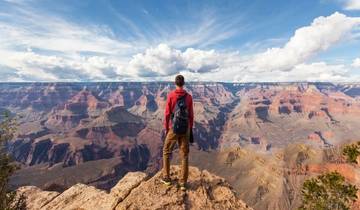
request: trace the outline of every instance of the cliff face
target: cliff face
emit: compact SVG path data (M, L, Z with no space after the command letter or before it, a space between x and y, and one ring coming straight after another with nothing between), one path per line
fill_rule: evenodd
M294 143L302 143L315 145L319 147L338 145L345 141L360 138L360 133L354 131L358 129L356 123L360 117L360 103L356 97L352 97L338 90L333 90L329 87L325 89L312 84L300 85L289 84L276 86L268 85L260 85L248 90L244 88L237 92L240 101L228 115L228 119L223 128L221 136L219 139L219 146L222 148L248 145L266 151L270 148L276 148L285 146Z
M108 102L102 101L93 95L90 91L82 90L75 95L70 99L64 103L62 103L53 108L48 119L45 124L47 127L52 128L58 130L65 130L73 128L77 126L83 118L84 119L98 116L102 109L108 108L110 106Z
M23 193L27 199L27 206L29 210L35 210L43 209L45 210L58 209L68 210L73 209L82 209L87 210L100 209L104 210L141 209L197 209L231 209L242 210L251 209L237 197L231 186L225 180L206 171L201 171L195 167L190 167L189 188L187 192L182 192L176 185L176 178L179 174L179 167L173 165L172 169L174 181L174 185L170 187L165 186L159 182L160 172L148 180L145 173L139 172L132 172L123 177L108 193L97 189L93 187L82 184L75 185L61 193L47 191L43 191L36 187L30 186L22 187L18 189L18 193Z
M107 159L121 156L125 161L129 161L136 165L145 163L145 169L149 155L149 151L145 145L137 144L135 138L141 130L145 128L144 122L137 116L131 114L125 109L121 107L113 107L100 113L98 117L92 120L82 122L82 124L60 135L52 133L47 129L41 132L31 133L27 135L20 135L18 140L14 142L10 145L9 149L13 151L13 155L16 160L31 166L39 164L47 164L50 166L57 164L61 164L66 167L76 165L88 161L103 159ZM128 153L135 153L134 157L129 157ZM141 159L146 159L143 161L137 161Z
M93 151L100 151L104 154L88 154L93 157L105 158L116 157L119 152L109 149L107 145L115 146L122 145L133 145L138 140L146 144L153 158L159 153L160 142L156 139L161 134L163 115L167 93L172 89L169 83L80 83L38 84L0 84L0 106L23 116L20 121L20 133L11 150L17 160L27 165L34 165L48 162L52 165L61 161L66 165L74 165L94 158L78 157ZM206 150L222 148L230 146L249 145L265 151L278 147L283 147L290 143L309 143L321 146L335 145L347 140L360 138L358 120L360 116L359 85L338 85L317 83L283 84L234 84L212 83L194 83L187 85L187 89L194 97L194 108L196 113L194 134L199 149ZM30 154L38 151L37 147L55 151L55 157L51 157L47 154ZM75 151L82 150L84 144L98 148L79 153L74 156L65 151ZM33 157L37 160L31 160L26 156Z

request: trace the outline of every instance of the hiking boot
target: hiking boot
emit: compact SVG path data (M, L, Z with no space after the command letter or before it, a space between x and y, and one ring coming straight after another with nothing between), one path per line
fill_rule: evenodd
M180 183L180 190L182 191L186 191L187 189L187 187L185 183Z
M167 177L164 177L159 180L165 185L168 186L172 185L171 184L171 179Z

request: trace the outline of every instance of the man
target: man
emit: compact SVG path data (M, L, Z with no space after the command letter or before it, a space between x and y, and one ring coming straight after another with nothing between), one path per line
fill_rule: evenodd
M163 149L163 170L162 172L163 176L161 180L165 185L169 186L171 185L170 172L170 157L174 148L175 144L177 143L179 147L182 164L182 168L180 180L180 186L181 190L185 191L188 175L188 161L189 145L190 135L192 138L192 130L194 117L192 96L184 90L185 80L182 75L178 75L175 79L176 90L170 92L167 97L167 101L165 111L165 120L164 125L166 132L166 136Z

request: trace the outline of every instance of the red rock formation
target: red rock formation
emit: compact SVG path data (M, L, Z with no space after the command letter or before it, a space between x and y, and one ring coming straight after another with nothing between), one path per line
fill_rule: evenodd
M321 132L321 136L326 139L330 139L334 137L334 132L330 130L328 131L323 131Z
M96 116L100 113L102 109L109 107L108 103L100 100L93 95L90 91L83 90L78 93L65 103L57 106L52 111L45 125L51 128L62 130L66 129L70 129L75 127L79 124L82 119L88 118L92 116Z
M324 163L323 163L321 164L309 164L307 168L308 172L316 174L321 174L323 173L336 171L338 172L346 178L346 180L352 183L356 183L360 181L358 176L357 175L356 171L353 166L350 165L345 163L345 164Z
M312 142L316 143L320 145L323 145L324 143L321 138L321 136L317 133L312 133L308 135L308 140Z
M109 103L110 101L111 105L124 106L125 106L124 99L124 98L120 90L118 90L112 93L111 94L109 98Z
M360 115L360 105L355 99L338 92L330 95L330 96L319 92L316 87L310 86L306 88L296 88L296 86L287 86L282 88L254 89L247 92L245 94L248 98L250 107L269 106L269 112L273 114L281 114L302 113L309 114L310 118L315 116L322 117L326 116L324 111L331 115L353 114Z
M310 119L318 117L321 118L325 118L326 116L326 115L324 111L310 111L309 115L308 113L308 118Z
M82 91L81 91L70 99L65 105L65 109L70 110L76 109L78 107L82 107L87 109L91 111L94 110L107 108L109 106L107 102L102 101L97 98L89 91L84 90Z

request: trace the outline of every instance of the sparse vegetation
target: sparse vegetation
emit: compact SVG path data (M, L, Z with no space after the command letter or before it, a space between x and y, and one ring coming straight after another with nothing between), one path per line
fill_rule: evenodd
M357 199L357 187L346 182L344 177L340 173L336 172L330 172L311 179L305 181L303 185L301 193L302 195L302 204L299 210L346 210L350 209L351 204Z
M343 150L343 154L346 158L349 163L353 163L357 164L357 158L360 154L360 142L358 142L355 144L346 145Z
M17 195L15 191L9 191L8 186L9 179L13 173L17 170L17 166L13 162L10 157L7 153L5 147L7 142L12 138L16 128L16 124L15 120L10 118L7 114L3 114L3 119L0 123L0 210L20 210L25 209L25 201L23 195Z

